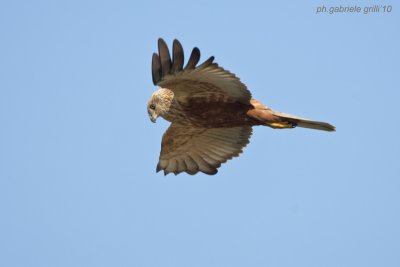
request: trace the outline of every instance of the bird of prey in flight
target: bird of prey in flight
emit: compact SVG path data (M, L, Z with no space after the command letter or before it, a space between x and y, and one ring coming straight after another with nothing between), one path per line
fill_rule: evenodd
M184 53L181 43L175 38L172 49L172 58L164 40L160 38L158 42L158 54L154 53L152 59L152 75L153 83L161 88L152 94L147 105L148 114L152 122L161 117L172 123L163 135L157 171L163 170L165 175L169 173L178 174L184 172L191 174L201 172L211 175L216 174L219 167L228 160L239 155L247 144L252 133L252 127L260 125L278 129L282 129L300 127L326 131L335 131L335 127L327 123L306 119L272 110L257 100L252 98L250 91L234 74L224 69L214 62L214 57L209 58L199 65L200 51L196 46L192 51L188 61L184 67Z

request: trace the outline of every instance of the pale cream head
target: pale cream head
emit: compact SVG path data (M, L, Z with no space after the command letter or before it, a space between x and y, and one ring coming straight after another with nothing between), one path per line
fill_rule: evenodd
M153 93L149 100L147 105L147 109L150 119L153 123L155 123L158 117L162 116L168 112L172 102L174 95L174 93L170 90L165 88L161 88Z

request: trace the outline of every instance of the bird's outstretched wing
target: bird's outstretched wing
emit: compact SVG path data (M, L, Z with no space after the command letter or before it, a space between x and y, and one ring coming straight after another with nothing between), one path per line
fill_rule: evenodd
M160 158L157 167L157 172L164 169L164 174L173 173L178 174L182 172L186 172L190 174L194 174L200 171L201 172L212 175L217 173L217 169L225 162L230 159L239 155L244 147L249 143L249 139L252 133L252 127L216 128L197 128L181 126L173 123L164 134L162 140Z
M200 50L196 47L193 49L187 64L184 68L184 54L182 46L179 41L175 39L173 43L172 61L171 59L168 47L163 39L158 39L158 47L159 53L154 53L152 59L152 73L153 83L161 87L167 88L173 91L177 100L184 101L187 96L205 98L216 97L228 99L246 104L249 104L251 97L251 93L238 77L214 63L213 64L214 57L211 57L198 66L196 66L200 59Z

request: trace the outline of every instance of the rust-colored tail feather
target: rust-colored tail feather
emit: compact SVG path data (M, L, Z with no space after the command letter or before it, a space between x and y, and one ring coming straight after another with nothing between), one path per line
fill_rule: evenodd
M327 131L334 131L336 130L335 126L332 125L328 123L317 121L315 121L303 118L288 114L274 111L272 111L273 115L274 115L285 121L287 120L289 122L293 123L298 127Z

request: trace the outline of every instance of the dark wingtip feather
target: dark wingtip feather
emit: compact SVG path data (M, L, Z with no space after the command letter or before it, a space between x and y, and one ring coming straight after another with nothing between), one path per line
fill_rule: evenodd
M160 59L158 55L159 54L153 53L152 60L152 76L153 84L156 85L161 79L161 64Z
M158 163L156 168L156 172L157 174L160 170L161 172L162 167L161 169L160 163Z
M154 53L152 60L152 76L153 82L156 86L166 75L185 70L190 70L195 69L200 60L200 51L198 47L194 47L191 53L188 61L185 67L183 69L184 61L184 53L183 48L180 42L175 38L173 42L173 47L172 62L171 57L167 44L162 38L158 38L158 54ZM214 62L214 57L212 56L196 68L204 68L210 66Z
M199 64L198 68L204 68L212 64L214 60L214 56L212 56L209 58L204 62L200 65Z
M200 58L200 51L196 46L192 51L188 62L184 69L186 70L193 69L194 69L198 62L199 62Z
M178 72L176 71L180 71L183 69L184 59L184 53L183 48L180 42L176 39L173 42L173 60L171 69L171 73Z
M214 175L218 173L218 170L215 168L214 167L212 171L201 171L204 173L208 175Z
M158 47L161 66L162 77L168 74L170 70L171 66L171 60L168 47L164 40L161 38L159 38L158 41Z

